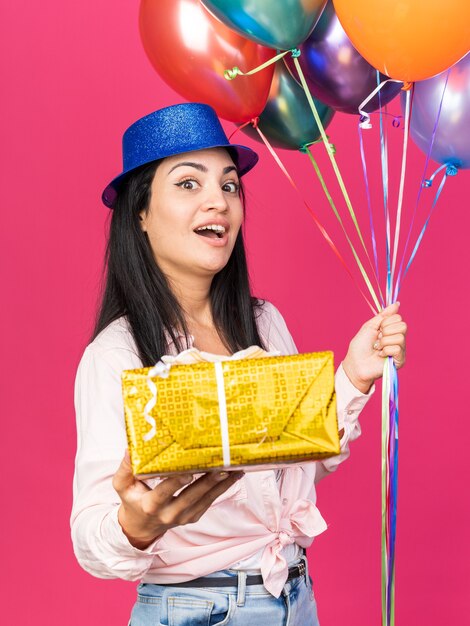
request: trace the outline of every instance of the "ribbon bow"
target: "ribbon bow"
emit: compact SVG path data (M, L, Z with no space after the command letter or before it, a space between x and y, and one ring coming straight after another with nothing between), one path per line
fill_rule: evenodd
M295 542L304 547L310 545L310 539L320 534L326 530L327 526L317 507L309 499L297 500L291 511L288 518L282 518L275 538L264 550L261 562L261 571L266 589L275 597L279 597L288 576L288 568L286 560L280 553L284 547Z

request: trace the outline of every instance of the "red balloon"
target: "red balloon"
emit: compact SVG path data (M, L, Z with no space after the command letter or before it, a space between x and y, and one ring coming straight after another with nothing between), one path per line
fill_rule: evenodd
M245 72L258 66L274 56L275 51L248 40L230 29L208 12L198 0L142 0L140 7L140 31L144 48L153 66L166 83L186 99L211 105L220 117L238 123L243 123L259 115L263 110L269 94L274 69L273 65L251 76L239 76L228 82L224 77L224 70L237 66Z

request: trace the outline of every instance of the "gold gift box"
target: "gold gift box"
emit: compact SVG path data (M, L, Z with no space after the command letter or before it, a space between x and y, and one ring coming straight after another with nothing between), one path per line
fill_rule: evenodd
M167 377L153 376L150 368L123 371L122 380L126 425L133 473L139 477L163 476L171 473L198 472L226 468L258 469L327 458L340 452L334 385L333 352L320 352L294 355L195 363L188 365L171 365Z

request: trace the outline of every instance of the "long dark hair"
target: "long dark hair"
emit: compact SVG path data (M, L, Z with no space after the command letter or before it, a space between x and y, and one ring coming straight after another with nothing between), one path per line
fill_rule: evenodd
M155 261L147 234L141 229L139 217L140 213L148 210L151 193L151 185L159 163L153 162L129 176L118 195L112 212L105 258L105 278L101 301L92 340L112 322L122 316L126 316L144 366L154 365L168 349L168 337L172 340L179 352L187 347L189 333L182 309L165 276ZM262 306L262 302L251 296L243 235L240 228L233 251L226 266L214 276L210 290L210 300L213 320L222 342L232 353L254 344L264 347L256 325L257 309ZM186 337L186 345L181 345L180 332ZM243 189L242 200L244 205Z

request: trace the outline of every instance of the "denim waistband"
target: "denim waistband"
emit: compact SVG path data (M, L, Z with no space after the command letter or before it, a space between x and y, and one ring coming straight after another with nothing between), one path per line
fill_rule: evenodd
M244 570L235 570L228 569L217 571L208 575L209 576L197 579L198 585L193 587L190 580L186 584L170 583L144 583L146 586L155 584L158 587L162 588L188 590L212 590L227 593L236 593L237 601L237 605L241 606L245 601L246 594L253 594L271 595L264 587L261 579L258 584L247 584L247 578L250 576L257 576L261 577L261 571L252 570L248 572ZM290 565L289 570L298 568L301 571L295 572L296 576L285 582L283 594L287 594L303 580L305 580L305 584L310 588L311 584L308 572L308 564L305 556L302 556ZM210 585L210 579L218 578L229 577L233 579L233 584L222 587L217 585Z

